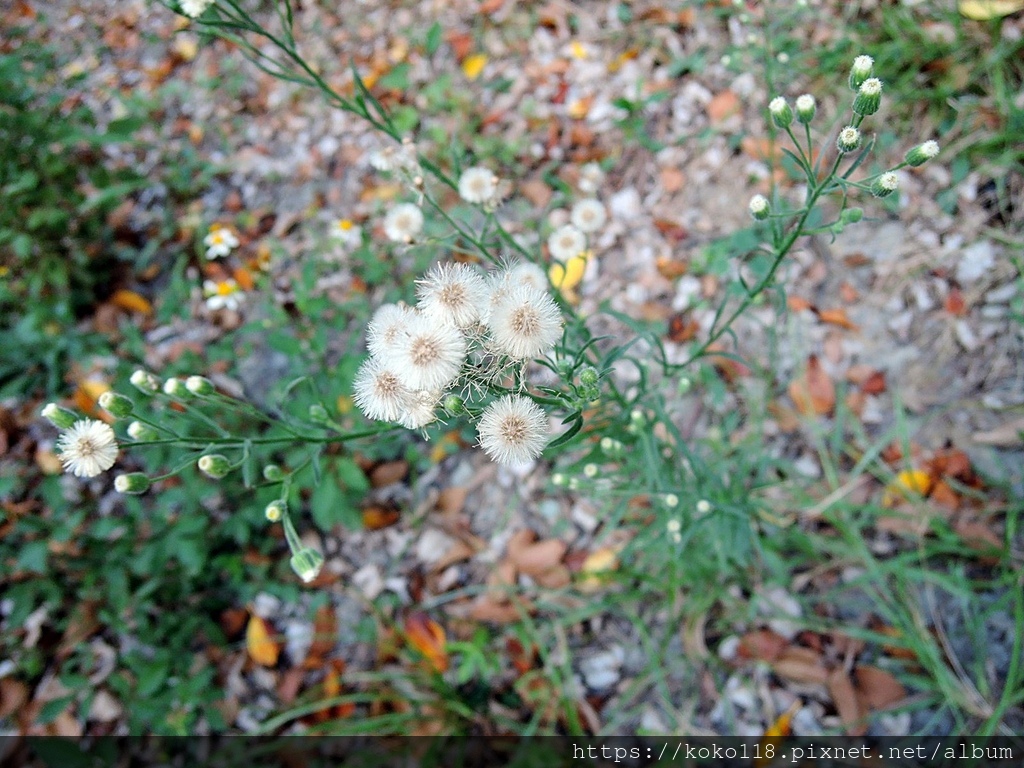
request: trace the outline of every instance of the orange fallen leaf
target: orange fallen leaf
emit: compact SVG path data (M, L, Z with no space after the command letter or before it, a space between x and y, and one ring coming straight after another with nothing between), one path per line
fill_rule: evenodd
M273 667L277 664L280 653L280 646L274 639L272 635L272 629L267 621L254 614L250 618L246 630L246 647L248 654L253 661L262 666Z
M902 500L912 499L917 496L927 496L931 489L933 484L931 476L923 470L903 470L886 486L883 496L882 505L886 507L892 507Z
M150 302L142 296L135 292L121 289L114 292L109 299L110 303L125 311L150 316L153 312L153 308Z
M772 142L768 137L760 137L746 136L741 141L740 145L741 149L749 158L763 162L769 162L776 163L782 159L783 155L781 145L776 142Z
M254 289L255 285L252 273L244 267L239 266L233 270L233 276L239 287L245 291L250 291Z
M405 621L405 632L409 645L423 655L433 669L438 672L445 672L449 666L449 658L445 647L446 639L444 629L423 612L417 611L410 614Z
M520 571L532 577L539 575L561 563L567 549L566 544L559 539L550 539L526 546L514 553L510 551L509 558Z
M744 659L772 662L779 658L788 645L788 641L784 637L767 629L750 632L741 638L738 648L738 657Z
M858 326L848 319L845 308L836 308L834 309L819 310L818 316L823 322L841 327L848 330L855 331L860 330Z
M808 360L807 369L803 374L792 381L788 389L790 395L798 411L806 415L828 415L832 413L836 400L836 396L834 384L822 367L816 355L811 355Z
M792 731L792 719L802 706L801 702L797 699L790 707L787 711L778 716L774 722L767 728L764 734L764 739L776 739L791 735Z
M955 316L963 316L967 314L967 306L961 289L953 286L949 291L944 302L944 307L945 311Z
M710 122L714 125L720 124L727 119L732 116L739 113L741 106L739 98L735 93L727 89L715 95L708 104L707 108L707 112Z
M313 639L308 654L308 658L323 658L330 654L334 649L337 638L338 625L334 610L330 605L323 605L318 608L315 615L313 625Z
M795 295L787 295L787 306L790 311L795 312L806 310L814 310L814 307L812 303L806 299Z
M811 649L798 646L792 646L785 649L772 664L772 668L779 676L798 683L823 684L827 682L829 674L824 665L821 654Z

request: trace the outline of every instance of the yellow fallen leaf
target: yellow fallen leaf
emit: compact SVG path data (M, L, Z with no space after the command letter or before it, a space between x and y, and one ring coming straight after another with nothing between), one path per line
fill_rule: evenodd
M565 264L557 263L552 264L549 269L549 277L553 286L563 290L570 290L574 288L581 282L586 269L587 259L585 255L581 255L569 259Z
M985 21L1010 15L1024 9L1024 0L959 0L958 9L961 15L972 20Z
M151 315L153 311L153 307L147 299L135 292L127 290L117 290L110 298L110 302L119 308L128 312L132 312L144 315Z
M581 572L584 576L578 586L582 592L593 592L598 590L607 583L606 575L618 568L618 559L616 550L610 547L602 547L590 553L583 562Z
M883 498L882 505L886 507L892 507L901 500L911 498L915 496L926 496L932 488L932 478L928 473L922 470L904 470L897 475L895 479L886 486Z
M277 664L281 648L273 638L267 622L257 615L251 615L246 630L246 648L249 655L256 663L266 667L273 667Z
M173 51L185 62L190 62L194 60L198 52L198 44L196 39L190 35L176 35L174 43L172 47Z
M462 69L466 77L470 80L474 80L478 78L489 60L486 54L479 53L468 56L462 61Z
M583 44L577 41L571 42L570 48L572 56L577 59L585 59L587 56L587 49Z

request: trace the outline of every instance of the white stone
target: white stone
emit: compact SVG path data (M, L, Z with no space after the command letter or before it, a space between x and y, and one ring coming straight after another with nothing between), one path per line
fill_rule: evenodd
M969 283L978 279L990 271L995 266L995 257L994 248L990 240L981 240L967 247L962 251L956 268L957 278L962 283Z

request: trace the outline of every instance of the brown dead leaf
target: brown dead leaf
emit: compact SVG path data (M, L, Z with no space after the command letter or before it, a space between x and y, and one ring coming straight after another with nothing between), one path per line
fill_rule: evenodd
M660 233L671 243L678 244L689 237L689 233L685 227L676 221L668 219L656 218L653 223ZM659 262L666 257L659 257Z
M547 569L533 577L534 580L538 585L547 589L561 589L569 585L572 580L571 575L567 567L563 565L558 565Z
M789 644L785 638L767 629L763 629L747 633L740 640L738 648L738 657L744 659L771 662L778 660Z
M550 201L553 195L552 189L541 178L529 178L518 186L519 191L535 208L542 209L546 208Z
M741 109L741 104L737 95L732 91L727 89L717 94L712 98L707 107L707 114L712 125L719 125L730 117L739 113Z
M798 683L819 684L826 684L830 675L824 665L821 654L811 649L797 646L790 646L782 651L771 666L779 676Z
M660 275L670 281L674 280L686 274L688 267L686 262L675 260L669 257L661 256L656 260L656 267Z
M847 392L845 399L845 405L850 412L859 417L862 415L866 402L866 395L861 391L852 390Z
M893 675L886 671L877 667L868 665L858 665L854 671L855 685L858 697L867 708L873 711L883 710L896 704L906 698L907 694L906 690Z
M460 486L452 486L444 488L439 492L436 504L436 509L443 514L450 515L459 515L463 510L468 494L468 489Z
M807 367L803 374L792 381L788 390L791 397L798 411L806 415L830 415L834 409L836 398L834 385L832 381L822 368L816 355L811 355L808 360Z
M937 480L934 484L929 497L931 501L949 511L954 512L959 508L961 500L958 494L954 491L950 485L943 480Z
M407 475L409 467L408 463L404 460L397 460L380 463L370 472L369 477L372 486L376 488L383 487L402 481Z
M831 309L819 310L818 317L825 323L838 326L848 330L855 331L859 330L859 326L850 321L844 308L835 308Z
M468 560L475 554L475 550L471 546L461 539L456 539L445 554L432 565L432 572L439 572L444 570L456 563Z
M262 618L254 614L250 618L246 630L246 649L251 659L259 665L271 668L277 665L281 649L279 644L273 637L273 628Z
M799 414L793 409L788 406L777 401L771 401L767 407L768 411L775 421L780 431L787 433L791 433L796 431L800 428Z
M308 654L309 658L323 658L332 653L336 644L338 627L334 610L331 605L327 604L319 607L315 613L313 625L313 639Z
M967 546L973 550L993 556L997 556L1005 549L1005 544L1002 538L985 522L975 519L961 519L954 524L954 530Z
M758 161L776 164L783 157L781 144L773 142L767 137L756 137L747 135L741 140L740 147L744 154L753 159Z
M245 628L248 614L244 608L237 607L225 609L220 615L219 622L221 628L225 635L229 640L234 639L241 635Z
M424 612L420 611L414 611L405 619L405 632L408 643L424 657L432 668L439 673L447 670L449 666L449 657L445 646L446 640L444 629Z
M787 295L787 308L793 312L798 312L806 310L810 310L814 311L816 309L812 303L806 299L796 295Z
M513 534L509 539L507 546L507 552L510 560L514 561L519 554L536 540L536 535L532 530L526 529L521 529Z
M676 343L684 343L694 338L698 332L700 327L698 322L688 312L680 312L673 315L669 318L667 337L669 341Z
M280 703L286 706L294 702L297 696L306 672L302 667L294 667L285 671L281 676L278 682L277 689L277 693Z
M368 530L379 530L394 525L400 518L400 512L394 509L390 509L378 506L365 507L361 512L364 527Z
M863 736L867 729L865 715L856 691L845 669L836 669L828 677L827 686L838 713L848 736Z
M533 645L528 651L516 637L508 637L506 640L506 649L513 666L520 675L524 674L534 666L536 659L536 649Z
M65 659L79 647L81 643L97 631L101 627L96 614L98 602L94 601L86 601L76 605L69 618L66 628L58 646L56 655L58 659Z
M954 286L950 288L944 302L944 308L946 312L958 317L964 317L967 313L967 307L965 299L960 288Z
M676 193L684 187L686 180L685 174L677 168L671 167L663 167L660 172L660 181L663 188L667 193Z
M29 698L29 687L23 682L10 677L0 678L0 719L6 718L22 710Z
M883 371L877 370L871 373L860 385L861 391L868 395L877 395L886 391L887 387L886 376Z
M536 577L560 564L567 550L566 544L559 539L549 539L522 547L513 553L510 544L509 558L519 571L532 577Z
M859 293L851 283L844 281L839 288L840 299L845 303L852 304L859 300L860 296Z

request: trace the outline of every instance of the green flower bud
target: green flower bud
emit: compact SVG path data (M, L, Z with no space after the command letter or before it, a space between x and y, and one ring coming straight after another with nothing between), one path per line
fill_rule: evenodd
M264 479L270 482L282 482L285 478L285 472L277 465L273 464L264 465L262 472Z
M873 58L866 55L862 55L856 57L851 68L848 81L850 89L854 91L858 91L863 83L873 75Z
M877 78L871 77L864 81L861 85L854 100L853 111L857 114L866 116L871 115L878 111L880 105L882 86L882 82Z
M188 397L190 393L183 382L179 379L175 378L169 378L164 383L163 388L163 392L171 397L182 398Z
M115 417L122 418L129 416L133 410L133 402L130 398L112 391L108 391L101 394L98 400L98 404L102 408Z
M128 436L137 441L148 441L157 439L159 436L156 430L141 422L137 421L133 421L128 425L127 432Z
M587 386L592 386L598 384L599 376L597 370L592 367L586 367L579 373L579 379L581 384Z
M465 412L465 404L462 398L454 394L450 394L443 400L443 409L450 414L455 415Z
M582 387L580 393L583 400L589 403L599 400L600 396L600 391L598 387L593 385Z
M279 522L284 515L287 509L287 505L285 499L278 499L269 503L265 509L265 516L268 521L273 522Z
M219 480L224 477L231 471L232 467L228 459L222 455L218 454L210 454L202 456L198 461L197 464L198 469L210 478Z
M760 221L765 220L770 214L770 204L767 198L759 194L755 194L751 199L749 203L749 212L754 219Z
M311 421L318 422L325 422L330 420L330 416L325 407L321 404L317 403L310 406L308 410L308 414Z
M185 385L189 392L198 396L209 396L215 393L216 389L212 382L205 378L194 374L186 379Z
M871 190L873 195L878 198L885 198L897 191L898 187L898 175L894 172L890 171L882 174L873 182Z
M308 583L315 579L319 574L324 564L324 558L320 553L309 547L303 547L294 553L290 561L291 567L304 583Z
M159 380L152 374L146 371L139 369L132 373L129 382L137 389L144 394L149 395L155 393L159 390L160 386Z
M809 94L803 94L797 98L795 102L797 119L804 124L810 124L814 117L816 112L816 101L813 95Z
M909 150L905 156L905 160L911 167L919 167L929 160L935 157L938 153L940 148L937 142L929 140Z
M855 151L861 145L861 135L858 129L852 126L848 126L840 131L837 140L837 147L840 153L847 153Z
M79 418L76 414L68 409L63 408L51 402L46 405L41 411L41 416L47 419L57 428L63 430L68 429L74 425Z
M863 209L858 207L845 209L841 215L841 219L845 224L856 223L862 220L863 216Z
M784 129L793 123L793 112L785 98L781 97L773 98L769 105L769 110L775 124L780 128Z
M136 495L145 493L151 486L151 482L147 476L141 473L132 473L116 476L114 483L115 490L120 493L127 494Z

